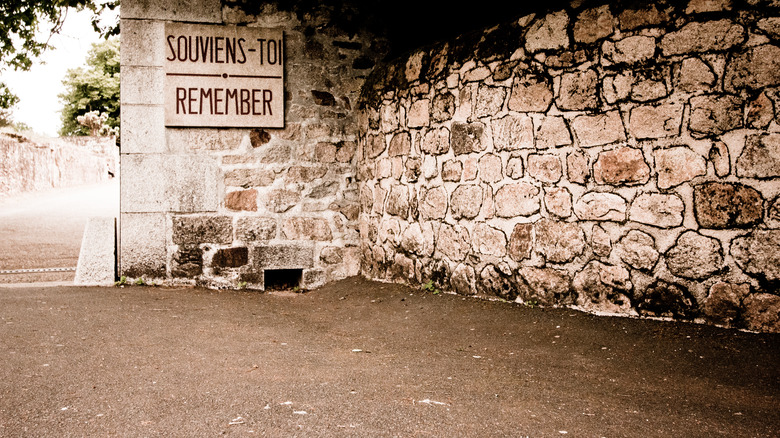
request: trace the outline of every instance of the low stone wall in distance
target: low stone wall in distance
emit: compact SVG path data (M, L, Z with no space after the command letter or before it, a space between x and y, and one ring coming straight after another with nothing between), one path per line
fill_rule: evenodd
M20 193L101 182L111 178L110 172L116 175L118 160L118 150L114 137L84 137L50 138L4 131L0 133L0 197L10 196Z
M462 294L481 294L546 305L575 305L586 310L701 321L762 331L780 331L780 119L776 109L780 101L780 11L766 2L694 1L675 6L652 2L624 10L588 2L582 7L533 15L418 51L374 71L364 88L359 139L360 233L364 275L370 278L430 285Z

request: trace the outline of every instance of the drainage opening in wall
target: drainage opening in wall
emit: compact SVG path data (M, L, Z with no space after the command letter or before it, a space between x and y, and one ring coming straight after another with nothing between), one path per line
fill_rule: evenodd
M265 290L286 290L293 289L300 286L302 277L302 269L281 269L277 270L264 270L264 284Z

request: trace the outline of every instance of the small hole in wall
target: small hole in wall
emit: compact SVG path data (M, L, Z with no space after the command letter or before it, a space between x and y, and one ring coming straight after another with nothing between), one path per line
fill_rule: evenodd
M302 269L281 269L277 270L264 270L264 284L265 290L290 290L300 286L302 275Z

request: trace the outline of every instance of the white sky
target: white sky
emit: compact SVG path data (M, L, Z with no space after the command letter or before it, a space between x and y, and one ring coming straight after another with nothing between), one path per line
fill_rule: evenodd
M68 69L83 66L91 44L100 40L99 35L93 31L91 23L91 12L69 9L67 17L60 33L53 36L50 42L53 47L46 51L34 63L29 71L14 71L9 69L0 73L0 80L6 83L10 90L20 98L20 102L12 109L13 121L26 123L37 133L56 137L61 126L60 113L62 105L57 96L64 91L62 81Z

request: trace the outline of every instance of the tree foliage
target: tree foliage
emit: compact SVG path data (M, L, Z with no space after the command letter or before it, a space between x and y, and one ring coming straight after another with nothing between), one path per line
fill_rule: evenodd
M87 57L86 66L68 70L63 81L66 91L58 96L63 104L60 135L91 135L92 127L79 123L78 118L92 112L104 119L103 124L116 132L119 128L120 106L120 69L119 38L111 38L93 45Z

